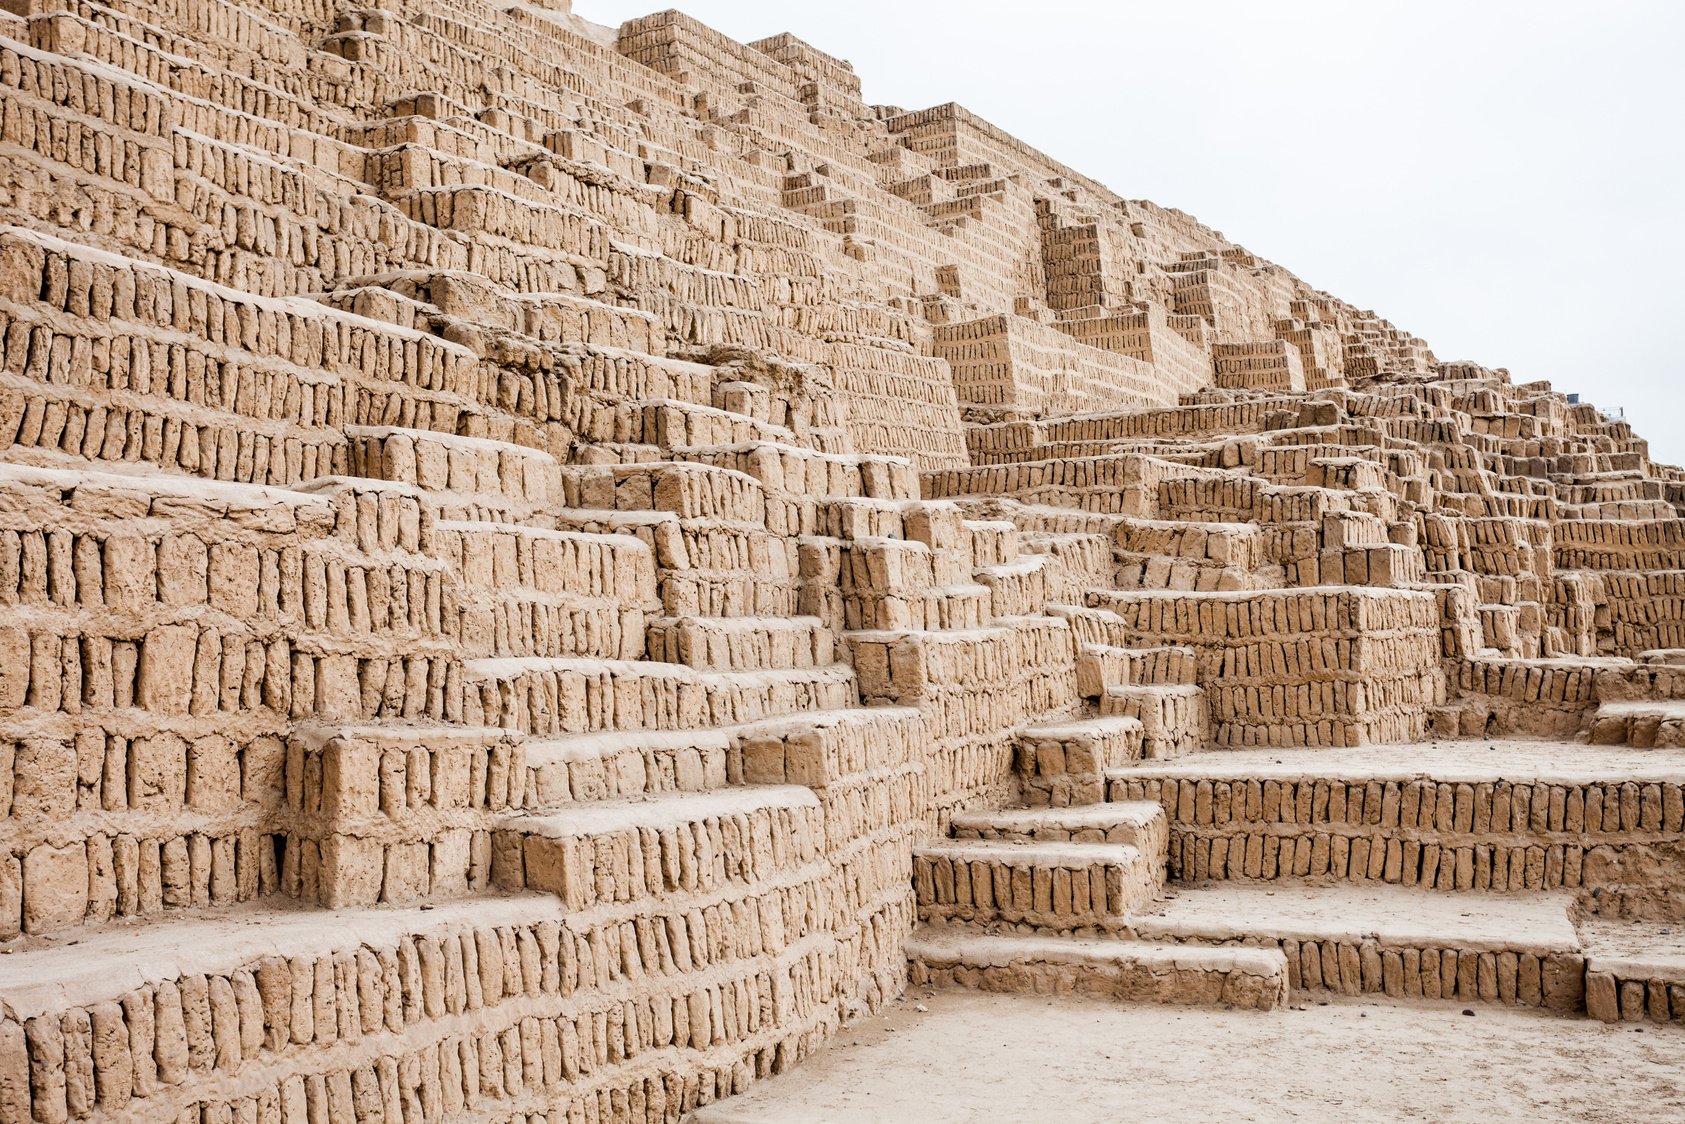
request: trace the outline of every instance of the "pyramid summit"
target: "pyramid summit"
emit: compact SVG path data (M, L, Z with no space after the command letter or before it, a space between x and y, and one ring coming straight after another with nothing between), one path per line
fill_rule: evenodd
M1307 284L1177 210L1121 196L954 103L916 110L867 103L851 65L787 33L741 44L674 10L603 28L553 0L0 0L0 1124L80 1120L228 1124L669 1121L791 1067L916 984L1266 1010L1331 992L1685 1023L1685 474L1617 418L1499 368L1439 360L1423 339Z

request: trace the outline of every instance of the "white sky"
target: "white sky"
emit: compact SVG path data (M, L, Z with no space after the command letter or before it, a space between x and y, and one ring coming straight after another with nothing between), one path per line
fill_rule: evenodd
M680 0L682 11L743 42L786 30L855 65L867 101L916 108L954 100L1125 196L1180 208L1310 282L1425 338L1440 357L1508 367L1517 382L1545 378L1606 408L1623 406L1657 459L1685 464L1685 364L1665 342L1685 325L1685 0L1119 0L1113 3L1069 0L827 0L797 4L763 0ZM655 10L662 0L576 0L576 14L609 25Z

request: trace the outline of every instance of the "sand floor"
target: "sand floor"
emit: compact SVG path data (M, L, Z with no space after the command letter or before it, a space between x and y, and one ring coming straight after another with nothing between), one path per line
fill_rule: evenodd
M855 1024L795 1070L695 1114L695 1124L820 1124L1010 1122L1169 1124L1220 1121L1604 1122L1685 1122L1685 1028L1596 1022L1481 1005L1467 1018L1461 1006L1337 1000L1272 1014L1116 1004L1069 997L1004 996L916 989L881 1015Z

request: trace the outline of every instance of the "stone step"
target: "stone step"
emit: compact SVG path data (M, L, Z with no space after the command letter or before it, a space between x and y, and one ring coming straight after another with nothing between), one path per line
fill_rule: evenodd
M660 511L673 513L683 519L704 518L764 527L766 514L765 489L759 480L736 469L681 461L664 461L651 463L568 466L562 470L566 506L632 512Z
M1099 803L1105 800L1105 772L1141 758L1146 730L1137 718L1111 716L1029 727L1020 730L1015 740L1016 762L1025 802L1032 805L1051 805L1057 807Z
M975 840L1016 843L1104 843L1133 845L1151 860L1164 852L1169 831L1161 804L1139 801L1052 808L1016 808L993 811L955 812L950 822L950 831L957 841Z
M645 655L646 617L659 606L657 576L652 549L634 536L536 528L516 524L441 520L435 530L436 551L449 561L458 578L456 606L461 618L460 635L465 653L493 657L588 657L638 659Z
M1522 656L1521 641L1523 631L1520 621L1520 607L1516 605L1500 604L1484 604L1474 607L1479 623L1483 649L1489 650L1498 656L1512 658Z
M908 502L859 497L833 498L820 507L821 520L818 533L848 542L853 540L895 538L908 532Z
M856 597L910 596L933 587L973 582L972 570L961 558L918 541L898 538L856 538L844 544L838 575L840 587L845 596Z
M902 631L926 631L945 632L984 628L992 619L992 592L986 585L963 582L919 589L893 589L879 593L858 592L846 597L844 603L845 629L865 635Z
M601 406L593 410L580 437L593 443L643 445L668 450L691 446L720 445L762 440L793 444L795 437L786 427L761 420L749 414L677 398L652 398Z
M728 786L731 774L729 763L734 751L734 737L726 730L689 731L612 731L524 742L526 774L524 807L538 812L583 802L620 799L671 791L696 792Z
M667 615L719 619L785 617L796 617L805 608L796 576L735 569L696 566L682 570L663 570L660 581L662 611ZM774 553L769 560L782 560Z
M236 382L195 392L189 412L185 385L161 378L121 382L126 397L114 405L106 391L117 389L116 372L63 385L48 397L29 375L9 391L17 408L30 399L65 423L21 428L17 446L56 450L67 433L75 438L61 450L79 458L148 463L205 478L284 486L323 475L347 474L348 450L340 429L376 419L449 434L485 418L476 399L476 357L470 349L430 335L334 310L305 296L256 297L201 278L12 226L0 231L0 252L13 255L20 280L4 287L17 302L11 321L57 335L63 347L76 335L73 322L58 324L43 297L64 302L64 289L51 294L38 283L47 269L74 268L89 286L124 285L118 278L139 271L145 284L162 284L178 293L180 301L196 300L233 323L262 314L285 326L267 333L234 333L226 349L195 332L181 342L183 364L239 362L266 371L265 390L235 393ZM171 315L140 303L111 314L134 334L170 326ZM192 435L186 442L145 441L133 435L141 426L165 424L166 417ZM286 421L275 418L271 402L288 402Z
M261 1103L303 1105L308 1085L350 1105L353 1084L376 1105L418 1095L392 1075L392 1058L409 1056L439 1075L419 1095L433 1098L435 1119L473 1120L577 1094L582 1070L642 1090L645 1072L632 1057L606 1069L588 1034L521 1035L534 1024L604 1026L633 1008L653 1026L656 1013L707 1006L770 977L781 990L811 978L834 952L832 934L787 932L776 948L722 939L715 932L737 908L789 916L795 900L821 891L822 864L809 864L706 914L683 894L639 903L636 918L571 911L552 894L522 894L398 909L318 911L267 903L140 926L122 925L62 942L6 949L5 1011L0 1013L1 1104L7 1119L140 1121L196 1118L202 1106L219 1119L261 1118ZM797 1012L782 1012L755 1025L701 1014L694 1036L681 1016L649 1040L656 1051L720 1046L717 1034L752 1055L800 1030L815 1031ZM502 1077L468 1104L459 1050L465 1023L484 1041L502 1039ZM656 943L608 955L636 922Z
M1644 1021L1685 1023L1685 925L1680 922L1593 918L1580 921L1579 932L1584 946L1586 979L1586 1011L1591 1017L1605 1021Z
M570 911L629 906L677 893L702 894L777 878L823 859L824 813L816 792L802 785L738 787L698 793L674 792L653 794L640 799L583 803L555 813L513 815L501 822L492 834L492 876L504 891L543 890L558 895Z
M761 669L802 669L828 666L835 662L836 639L818 617L738 617L722 618L689 616L661 618L651 621L648 627L649 658L679 663L701 670L738 671Z
M1182 590L1209 592L1258 588L1262 583L1257 574L1236 566L1193 559L1152 555L1124 555L1120 562L1117 584L1119 589L1135 589L1151 591Z
M614 435L625 432L624 407L637 402L667 400L712 406L718 370L706 364L644 353L638 350L572 342L567 347L579 362L576 384L570 388L574 401L574 420L582 437L598 440L630 440Z
M1175 943L1254 946L1281 950L1286 957L1291 987L1309 992L1327 990L1348 995L1384 993L1391 997L1484 1001L1571 1011L1581 1007L1585 958L1569 912L1571 897L1562 894L1521 897L1488 895L1452 899L1391 887L1269 887L1224 885L1185 889L1131 918L1128 931L1139 939Z
M977 582L989 588L991 596L990 617L1014 617L1040 614L1048 601L1048 577L1054 567L1049 556L1038 554L1025 554L1008 563L978 567L973 574Z
M1107 775L1112 800L1157 800L1168 814L1171 877L1184 881L1325 879L1339 882L1382 883L1448 891L1575 891L1602 911L1650 913L1671 900L1671 855L1685 826L1685 766L1652 751L1517 739L1344 749L1235 750L1203 753L1168 762L1140 762Z
M682 518L670 512L570 509L557 512L557 524L572 530L633 536L651 547L657 568L659 599L666 616L721 617L789 617L799 615L798 583L807 576L796 539L771 533L764 523L749 523L713 518Z
M925 927L916 931L906 944L910 981L915 985L1051 995L1074 993L1129 1002L1222 1006L1275 1011L1284 1006L1288 990L1287 965L1279 950L1165 945L1114 939L1084 940L1028 935L998 936Z
M1017 526L1008 520L982 520L962 519L961 526L964 536L969 539L971 557L977 567L1007 565L1017 561L1019 556L1020 536Z
M255 905L198 917L113 928L34 948L8 949L5 958L5 1018L0 1018L0 1052L7 1066L0 1102L17 1119L37 1121L88 1117L97 1098L99 1120L180 1119L185 1106L269 1070L306 1074L316 1058L330 1054L339 1066L374 1066L381 1056L414 1049L451 1033L450 1017L472 1011L477 1024L495 1026L545 1000L560 1006L561 965L555 964L562 910L545 894L394 909L345 909L332 912ZM476 971L465 962L464 948L478 951L482 968L500 964L496 973Z
M914 850L914 883L920 918L927 923L965 922L981 926L1057 933L1114 931L1128 913L1152 901L1160 889L1162 871L1138 848L1126 844L1064 843L1019 843L984 841L942 840Z
M1051 563L1046 575L1046 596L1048 600L1038 611L1049 612L1052 605L1082 599L1090 588L1109 586L1115 583L1116 564L1110 537L1099 533L1064 533L1033 531L1024 534L1020 541L1022 553L1048 556Z
M649 544L629 533L598 533L497 522L440 520L434 526L435 551L451 562L469 589L459 596L516 590L583 598L598 597L650 609L656 601L654 553Z
M1644 748L1671 748L1685 746L1685 700L1637 700L1605 702L1600 705L1592 721L1590 739L1594 745L1627 745Z
M917 478L909 463L902 458L866 455L858 453L827 453L796 445L793 438L787 441L752 439L738 442L676 447L673 451L675 460L723 467L752 475L770 490L811 498L848 498L860 497L899 501L918 499Z
M561 497L561 469L553 456L542 450L508 442L397 427L356 425L345 427L349 448L349 474L412 485L427 491L443 518L518 523L556 506Z
M1144 731L1141 756L1148 759L1174 758L1205 748L1208 742L1209 712L1204 689L1195 685L1108 686L1100 701L1100 714L1108 716L1126 716L1141 721Z
M924 771L926 729L923 716L917 708L885 705L827 710L816 710L754 722L731 731L742 749L744 783L753 784L803 784L820 791L836 784L868 784L909 771Z
M1086 698L1100 699L1110 686L1194 686L1197 681L1196 656L1192 648L1173 646L1127 648L1104 644L1084 643L1079 648L1077 660L1078 693Z
M813 710L845 708L857 703L853 668L843 664L805 669L707 673L681 664L641 661L556 658L513 658L465 661L466 706L480 708L476 723L508 727L533 735L645 730L680 730L739 724Z
M534 812L548 811L582 802L633 798L648 794L709 791L739 784L760 785L798 783L819 790L846 778L867 774L879 777L915 767L924 731L918 710L881 705L877 707L809 711L731 727L697 730L663 731L640 730L582 734L523 742L526 787L521 806Z
M1589 521L1652 521L1659 522L1677 517L1677 508L1668 500L1631 498L1624 500L1604 500L1596 502L1559 504L1558 517L1564 520Z

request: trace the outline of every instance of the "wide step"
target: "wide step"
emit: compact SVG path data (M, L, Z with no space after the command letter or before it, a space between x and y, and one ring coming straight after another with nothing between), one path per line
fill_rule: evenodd
M555 814L511 816L499 825L493 838L493 877L500 888L544 890L556 894L571 910L634 905L677 893L705 893L754 886L821 859L824 842L824 814L815 792L800 785L740 787L700 793L672 792L637 800L584 803Z
M728 762L732 753L732 735L724 730L620 732L616 731L528 741L523 745L527 772L525 808L548 809L573 803L626 798L676 790L693 792L725 787L729 782Z
M1078 940L1038 936L998 936L920 929L906 942L910 982L919 985L968 988L985 991L1042 994L1075 993L1132 1002L1197 1005L1226 1005L1244 1009L1273 1010L1284 1006L1288 989L1286 960L1279 950L1162 945L1120 940Z
M847 708L857 702L853 669L843 663L819 668L707 673L681 664L647 661L517 658L468 661L465 665L469 700L483 708L475 720L541 736L620 730L679 730L735 725L814 710Z
M1676 844L1685 823L1685 772L1668 752L1521 740L1333 749L1234 750L1203 753L1171 762L1140 762L1108 775L1112 800L1158 800L1169 818L1171 876L1184 881L1312 879L1361 884L1387 884L1460 893L1564 890L1602 897L1601 913L1629 901L1641 916L1658 894L1670 893L1669 876L1653 857Z
M249 905L203 917L120 926L31 949L8 949L4 961L5 1018L0 1020L0 1053L7 1067L0 1083L0 1116L7 1120L180 1120L180 1104L264 1073L315 1074L326 1056L338 1067L374 1067L398 1049L425 1049L457 1031L451 1015L500 1032L547 1003L558 1005L557 933L565 917L558 901L545 894L392 909L311 910ZM463 947L478 950L482 968L496 952L497 971L479 972L464 964ZM551 960L542 963L538 952L547 938ZM400 962L428 969L401 974Z
M1167 822L1162 806L1154 802L1134 801L1060 808L1009 809L1000 811L956 812L949 827L956 841L974 840L1015 843L1104 843L1132 845L1150 858L1164 853L1167 839Z
M1585 952L1587 1014L1603 1021L1641 1021L1685 1023L1685 925L1673 922L1590 919L1579 926Z
M673 617L651 621L648 632L650 658L683 664L700 670L735 671L762 669L805 669L832 665L835 657L835 638L818 617L729 617Z
M1017 737L1018 770L1026 804L1063 806L1098 803L1105 799L1105 772L1142 758L1146 728L1134 717L1111 716L1024 728Z
M351 474L412 485L427 490L444 518L518 523L555 505L561 498L561 471L554 457L544 451L508 442L388 426L347 426Z
M1121 844L942 841L914 852L914 882L921 920L928 923L963 922L989 927L1058 933L1115 931L1128 913L1151 902L1160 889L1162 873L1137 847Z
M1209 726L1209 712L1204 690L1198 686L1184 685L1138 686L1115 685L1107 687L1100 700L1101 714L1109 716L1125 716L1139 720L1145 729L1141 756L1154 760L1181 756L1204 748Z
M1602 703L1593 720L1590 739L1593 744L1606 745L1628 744L1642 748L1668 748L1685 746L1685 700L1640 700Z
M1565 1010L1578 1010L1582 998L1584 961L1565 895L1491 896L1452 898L1393 888L1212 886L1185 891L1130 919L1130 932L1142 940L1279 949L1286 956L1290 983L1296 989L1353 995L1383 993L1391 997L1493 1002Z
M1086 698L1100 698L1112 686L1193 686L1196 682L1197 661L1193 649L1179 646L1162 646L1142 648L1128 648L1086 642L1080 648L1077 659L1078 693Z

